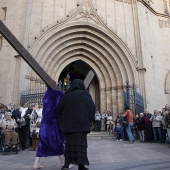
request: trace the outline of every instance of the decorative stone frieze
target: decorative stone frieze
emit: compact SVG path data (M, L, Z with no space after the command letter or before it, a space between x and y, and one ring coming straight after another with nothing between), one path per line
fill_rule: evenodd
M161 19L158 20L159 26L161 28L170 28L170 19L165 20Z
M132 4L132 0L115 0L117 1L129 4Z

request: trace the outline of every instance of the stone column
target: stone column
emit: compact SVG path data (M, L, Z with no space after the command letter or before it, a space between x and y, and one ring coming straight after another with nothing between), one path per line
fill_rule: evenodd
M144 75L144 71L139 71L140 70L147 70L144 67L143 63L142 48L141 41L140 28L139 23L138 8L138 4L137 0L132 0L132 7L133 19L135 35L136 51L136 55L138 59L138 68L139 82L139 88L140 92L144 98L144 103L146 108L147 107L146 104L146 95L145 86Z
M15 76L14 80L13 95L12 102L15 103L16 107L18 107L20 102L20 97L21 93L20 95L21 91L19 89L20 73L21 59L22 58L18 55L17 55L13 57L17 58L16 59L15 68Z
M107 101L106 100L106 96L105 98L106 94L105 88L100 88L100 111L102 112L107 109L106 103Z
M111 108L113 107L112 104L112 96L111 87L106 87L105 92L106 90L106 99L107 107L106 107L108 111L111 111L111 113L113 109Z

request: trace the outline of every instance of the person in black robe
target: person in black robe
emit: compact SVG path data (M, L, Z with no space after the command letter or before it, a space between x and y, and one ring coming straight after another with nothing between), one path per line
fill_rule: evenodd
M90 94L89 93L86 89L84 84L82 80L78 79L75 79L70 87L66 92L65 94L61 99L58 106L59 114L59 125L64 134L66 143L64 157L65 155L65 164L62 168L62 170L68 169L70 163L71 164L77 164L78 166L78 170L89 170L83 165L89 165L89 162L87 156L87 135L90 131L91 124L95 115L95 105Z

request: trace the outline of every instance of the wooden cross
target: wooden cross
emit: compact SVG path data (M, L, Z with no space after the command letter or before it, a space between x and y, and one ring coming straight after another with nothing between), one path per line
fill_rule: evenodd
M38 63L24 47L16 38L11 32L3 23L0 19L0 32L2 35L9 43L18 53L27 63L37 74L44 82L45 84L55 90L61 90L56 84L54 80L50 77ZM84 81L85 87L88 88L94 76L94 74L92 70L90 70Z

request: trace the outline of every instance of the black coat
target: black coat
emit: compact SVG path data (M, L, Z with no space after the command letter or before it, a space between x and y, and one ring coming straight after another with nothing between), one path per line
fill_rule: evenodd
M89 93L86 89L82 80L78 79L75 79L70 87L64 96L62 97L58 106L59 116L59 124L61 129L64 133L81 132L90 132L90 127L95 115L95 105Z
M138 117L136 120L137 129L140 131L145 129L145 126L144 117Z

